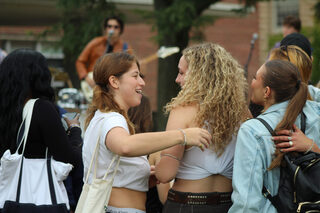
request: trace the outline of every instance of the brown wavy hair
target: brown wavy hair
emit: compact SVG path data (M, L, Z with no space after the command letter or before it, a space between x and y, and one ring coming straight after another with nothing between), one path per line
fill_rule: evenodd
M125 52L121 52L119 53L114 53L106 54L100 57L95 64L93 74L93 78L96 84L93 91L93 98L91 103L87 111L87 117L85 123L85 127L87 128L96 111L99 110L102 112L118 112L124 116L128 124L130 134L135 134L134 126L130 120L128 116L126 111L121 109L114 99L114 95L112 90L110 89L109 80L109 76L115 76L119 78L130 69L135 62L140 70L139 63L135 56L129 54Z
M268 86L274 91L275 95L275 103L283 102L289 100L289 102L283 118L277 125L274 131L273 135L276 135L276 132L286 129L292 129L294 123L297 117L302 111L307 99L308 89L307 84L301 80L300 73L297 67L293 64L287 61L279 60L272 60L265 64L265 71L262 76L264 87ZM282 159L284 154L280 152L280 149L276 149L275 156L268 169L270 170L276 167L280 166Z
M222 47L213 43L204 43L188 47L182 52L188 64L188 71L186 76L185 83L182 88L177 97L172 99L170 103L167 104L165 108L167 112L176 107L197 104L199 109L195 117L195 123L200 127L207 126L212 135L214 149L218 155L222 154L226 146L230 143L232 135L237 131L243 118L243 115L247 109L245 95L245 91L247 88L247 83L244 75L244 71L236 60Z
M141 104L135 107L131 107L128 111L128 116L135 126L135 133L138 133L151 132L153 127L152 113L150 101L148 97L144 95L143 95L141 99Z

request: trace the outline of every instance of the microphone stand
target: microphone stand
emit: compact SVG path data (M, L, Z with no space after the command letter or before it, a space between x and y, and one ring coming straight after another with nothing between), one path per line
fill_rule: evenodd
M254 50L255 39L252 39L251 42L251 44L248 58L246 63L244 67L245 76L247 79L248 75L248 66L250 62L252 56L253 48Z
M111 53L113 51L113 47L110 43L110 40L113 34L113 31L111 31L108 33L107 46L106 44L106 49L105 53Z
M254 33L252 40L251 39L251 44L249 54L247 61L247 62L244 67L244 69L246 80L248 77L248 66L250 62L252 55L253 50L254 48L255 40L257 39L257 35L255 34ZM257 105L250 101L249 105L249 109L251 113L254 118L258 116L261 112L263 110L263 106ZM248 95L247 93L246 96Z

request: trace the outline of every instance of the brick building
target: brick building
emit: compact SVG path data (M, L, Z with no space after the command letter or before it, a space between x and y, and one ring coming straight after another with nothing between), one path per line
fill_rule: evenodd
M268 41L270 35L281 32L281 23L283 18L287 15L296 15L301 18L303 26L313 26L313 6L317 0L300 0L266 1L257 3L255 8L251 8L251 12L245 15L233 12L234 9L239 9L240 5L238 0L224 0L212 6L204 13L218 17L212 25L208 26L204 29L205 41L215 42L225 47L244 67L248 58L250 47L250 42L254 33L258 33L259 37L255 44L250 63L248 67L248 82L251 82L252 76L259 67L265 60L269 50ZM34 0L30 1L8 0L0 0L0 47L4 49L8 52L20 47L27 47L35 49L41 52L48 58L51 65L62 69L62 63L63 55L60 49L52 48L53 44L59 40L59 36L48 37L44 40L37 40L34 35L57 21L61 15L55 8L56 0ZM158 47L151 39L156 33L151 31L151 25L146 24L143 20L139 19L132 11L135 8L153 10L152 0L117 0L117 7L127 15L127 20L123 38L129 42L135 50L137 56L141 59L156 52ZM157 78L157 59L143 67L147 74L145 79L146 83L145 94L151 98L153 110L156 110Z

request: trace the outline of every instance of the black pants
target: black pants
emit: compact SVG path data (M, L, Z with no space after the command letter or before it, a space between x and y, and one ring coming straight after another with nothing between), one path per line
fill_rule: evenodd
M178 203L168 200L167 200L163 208L163 212L161 213L227 213L230 208L232 205L231 201L230 203L215 205L191 205Z
M163 209L162 213L227 213L230 208L232 204L231 200L223 203L215 204L190 204L177 202L170 199L167 199L167 200L163 208ZM190 193L196 195L202 195L211 194L213 193ZM174 193L185 194L187 193L181 192L174 191L176 192ZM224 194L226 193L222 193L220 194Z

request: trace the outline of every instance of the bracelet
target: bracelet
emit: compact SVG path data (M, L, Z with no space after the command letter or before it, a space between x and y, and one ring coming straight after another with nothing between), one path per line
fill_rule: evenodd
M161 157L165 156L170 157L178 161L180 161L180 159L173 155L169 154L160 154Z
M70 124L69 128L67 129L71 130L69 129L76 127L80 128L80 125L78 124Z
M308 150L303 153L306 154L311 151L315 143L312 139L312 144L311 145L308 149Z
M185 131L183 129L179 128L178 130L182 132L184 139L183 143L180 145L185 146L187 145L187 140Z

